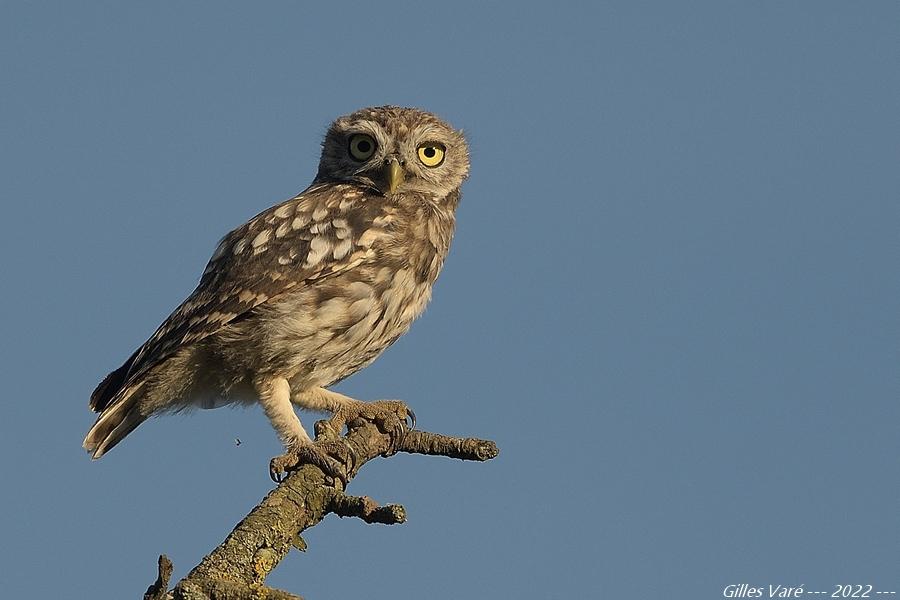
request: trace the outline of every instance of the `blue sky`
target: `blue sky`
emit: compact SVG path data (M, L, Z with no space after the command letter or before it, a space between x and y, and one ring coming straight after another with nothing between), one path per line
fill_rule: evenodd
M728 583L804 585L809 591L856 583L899 592L900 526L897 236L900 192L900 5L895 2L741 2L536 4L464 3L239 3L5 2L0 9L0 191L3 201L2 370L6 412L0 424L0 467L4 473L0 587L7 596L135 598L154 580L157 554L168 553L180 578L271 488L266 463L280 448L261 411L223 409L149 421L101 461L92 464L79 445L92 420L86 401L95 384L127 356L192 289L219 237L257 212L302 190L315 174L320 139L332 118L364 106L389 103L426 107L468 132L473 168L464 189L455 243L427 313L384 357L336 388L360 399L401 398L415 408L421 429L496 439L503 454L487 465L405 455L370 463L350 491L407 506L409 523L389 528L331 518L308 533L309 552L291 554L268 582L311 598L354 596L406 598L720 598Z

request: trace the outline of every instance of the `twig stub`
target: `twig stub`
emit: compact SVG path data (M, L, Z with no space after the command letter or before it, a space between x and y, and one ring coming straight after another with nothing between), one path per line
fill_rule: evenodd
M170 559L165 554L161 554L158 560L158 575L157 579L147 590L144 595L144 600L164 600L167 598L169 581L173 571L173 565Z
M406 512L403 506L395 504L380 506L372 499L366 496L351 496L337 491L332 497L328 507L329 512L336 514L341 517L357 517L370 524L403 524L406 520Z

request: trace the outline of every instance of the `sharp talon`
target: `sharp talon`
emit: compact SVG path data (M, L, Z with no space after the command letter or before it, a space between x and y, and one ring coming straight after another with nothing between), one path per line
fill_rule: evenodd
M411 424L409 428L410 430L414 430L416 426L416 416L414 412L411 408L408 407L406 408L407 414L411 422Z
M347 452L341 444L335 441L321 441L314 444L304 445L289 450L283 455L272 459L270 463L270 477L274 482L279 483L285 481L291 472L306 464L310 464L320 468L327 477L338 478L346 485L349 478L343 465Z

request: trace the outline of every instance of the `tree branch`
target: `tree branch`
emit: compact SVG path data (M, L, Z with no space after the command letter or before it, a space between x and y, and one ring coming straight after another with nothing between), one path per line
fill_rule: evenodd
M173 565L170 559L165 555L160 555L158 562L158 577L155 583L149 586L144 596L143 600L166 600L169 581L173 570Z
M345 495L343 481L329 477L315 465L303 465L293 472L264 498L234 529L221 544L206 556L169 594L165 593L172 566L164 578L163 557L160 557L159 578L144 597L156 600L166 597L178 600L238 600L257 598L298 600L299 596L267 587L264 580L287 554L292 546L304 551L306 546L299 534L316 525L329 513L360 518L368 523L398 524L406 521L405 509L399 505L378 506L371 498ZM369 460L401 451L407 453L445 456L464 460L487 461L500 453L495 442L470 438L459 438L419 431L407 431L397 447L392 447L392 438L372 423L358 420L350 424L347 434L339 439L346 451L342 457L348 483ZM334 436L322 423L317 423L317 440Z
M336 493L331 499L328 511L342 517L357 517L370 524L378 523L383 524L402 524L407 520L404 506L394 504L381 507L373 500L367 496L359 497Z

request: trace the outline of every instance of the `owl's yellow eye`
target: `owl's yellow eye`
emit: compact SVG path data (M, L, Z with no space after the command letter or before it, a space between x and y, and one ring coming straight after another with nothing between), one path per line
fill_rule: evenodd
M349 152L352 158L359 161L365 161L372 157L376 149L376 143L373 137L367 134L355 134L350 137L349 144Z
M425 166L432 167L438 166L443 162L445 155L445 150L444 146L436 143L426 143L419 146L417 150L418 158Z

